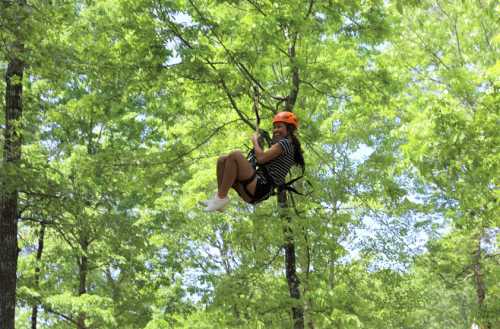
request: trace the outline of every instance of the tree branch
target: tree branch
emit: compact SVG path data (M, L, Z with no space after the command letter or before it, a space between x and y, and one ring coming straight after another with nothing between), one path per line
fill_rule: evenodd
M311 14L313 10L314 0L310 0L309 3L308 9L306 14L304 18L305 19L307 19Z
M289 55L292 67L292 86L289 94L286 99L286 110L292 112L293 112L294 107L298 96L300 83L299 74L299 70L296 61L296 52L295 48L297 39L297 35L294 35L291 47L289 49Z
M165 165L169 165L174 163L178 164L179 161L182 161L182 159L193 152L198 149L205 144L214 136L220 131L228 125L240 121L238 120L233 120L227 122L220 126L216 128L205 138L199 143L195 146L188 150L182 153L175 158L167 161L148 162L146 161L137 161L121 163L112 163L107 166L116 167L137 166L141 166L145 167L146 166Z
M247 2L251 4L255 9L265 17L267 17L267 14L257 5L258 4L250 0L247 0Z

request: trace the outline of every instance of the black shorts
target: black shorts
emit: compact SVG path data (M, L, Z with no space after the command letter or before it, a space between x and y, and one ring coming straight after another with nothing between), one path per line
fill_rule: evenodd
M247 195L251 197L249 203L254 204L266 200L271 195L273 186L263 174L257 171L251 178L247 180L242 182L242 181L238 182ZM255 191L253 195L248 191L247 186L252 180L253 182L253 177L256 177L256 186ZM238 194L242 195L238 191Z
M261 201L263 201L267 199L271 195L272 189L272 185L266 178L261 176L257 173L257 179L255 192L250 203L255 204Z

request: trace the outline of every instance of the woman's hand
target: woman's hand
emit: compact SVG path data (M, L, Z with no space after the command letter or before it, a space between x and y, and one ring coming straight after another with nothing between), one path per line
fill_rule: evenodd
M252 137L252 141L255 147L256 144L257 146L258 144L259 135L258 133L254 133Z
M257 132L252 137L252 141L254 146L255 154L256 159L258 164L266 163L279 156L282 152L282 148L281 144L277 143L271 146L268 150L264 151L261 146L260 146L258 141L260 136Z

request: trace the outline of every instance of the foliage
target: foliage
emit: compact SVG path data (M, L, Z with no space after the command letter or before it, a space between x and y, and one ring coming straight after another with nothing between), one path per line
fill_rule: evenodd
M23 160L20 168L1 167L2 182L20 189L17 327L30 328L32 306L38 306L38 328L292 328L291 307L299 302L304 308L307 328L470 328L473 323L489 329L498 325L500 276L498 264L498 144L500 48L499 7L495 1L200 1L105 0L101 1L27 1L30 14L25 26L18 27L25 37L27 70L24 81ZM293 109L300 118L300 137L305 151L308 182L298 186L307 196L294 196L296 208L288 210L296 251L302 299L298 302L290 298L283 268L284 221L273 198L253 208L234 198L225 213L207 214L197 204L215 191L215 157L235 149L246 150L255 120L252 100L255 85L260 89L261 128L269 130L272 114L292 104L291 95L297 92ZM1 40L10 39L15 11L0 12ZM1 50L0 72L9 58L9 50ZM4 100L5 84L1 81L0 94Z

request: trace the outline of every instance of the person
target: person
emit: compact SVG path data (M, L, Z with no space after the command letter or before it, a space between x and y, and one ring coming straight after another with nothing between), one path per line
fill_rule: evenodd
M276 114L273 119L273 134L271 146L268 150L263 150L258 141L259 137L257 133L252 136L252 141L254 148L256 161L259 166L256 171L248 159L238 150L218 157L216 169L218 189L216 194L210 199L203 202L206 207L204 210L208 212L221 211L229 202L228 195L230 188L234 189L243 200L251 204L255 204L268 198L271 194L275 186L279 186L285 183L285 178L292 166L299 165L304 172L305 166L301 144L295 133L299 124L298 119L293 112L283 111Z

